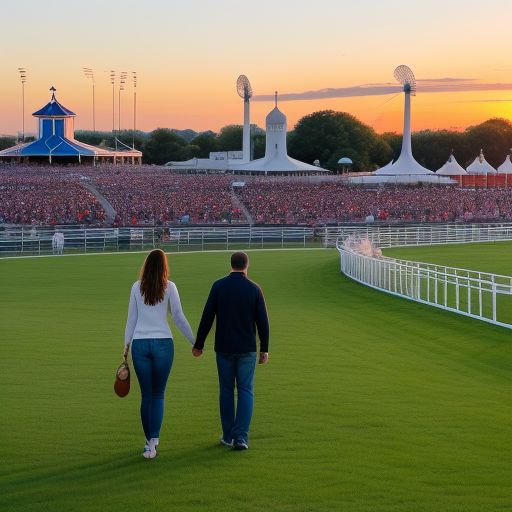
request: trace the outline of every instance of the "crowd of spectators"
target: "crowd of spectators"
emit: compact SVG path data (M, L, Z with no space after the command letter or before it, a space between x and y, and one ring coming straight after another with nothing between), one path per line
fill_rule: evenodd
M50 167L40 167L17 165L0 165L0 223L34 225L51 225L74 224L101 225L105 219L105 213L96 197L81 185L79 177L73 172L69 170L54 169Z
M239 191L240 198L253 217L256 223L273 224L305 224L309 225L336 222L360 222L370 219L386 221L411 222L486 221L512 220L512 189L462 189L451 186L388 186L380 188L366 188L359 186L349 186L340 182L306 183L286 181L280 183L274 179L266 180L260 178L249 183Z
M460 188L453 186L389 186L374 188L348 185L340 179L326 181L295 178L248 177L223 175L187 175L173 174L167 168L154 166L38 167L26 165L0 165L0 223L44 225L73 224L125 226L137 225L215 224L247 221L246 212L258 224L300 224L309 225L344 222L384 221L397 222L467 222L512 220L512 188L476 189ZM103 195L115 211L115 218L108 218L100 202ZM232 181L244 182L243 186L232 188Z
M101 166L88 173L94 186L105 196L117 213L115 225L124 225L183 223L199 224L246 221L238 207L233 202L231 188L231 177L224 175L181 175L171 174L168 169L152 166L121 168L117 166Z

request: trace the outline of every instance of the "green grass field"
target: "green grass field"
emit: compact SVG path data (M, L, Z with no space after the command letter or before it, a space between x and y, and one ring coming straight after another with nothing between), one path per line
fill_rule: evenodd
M257 369L255 413L249 452L232 452L218 445L217 386L211 336L203 359L192 359L189 345L174 327L176 354L168 389L159 457L151 462L140 457L143 440L138 414L139 394L136 382L128 398L118 399L112 392L114 372L120 360L129 289L143 260L142 254L0 260L1 292L0 371L0 511L216 511L270 512L328 511L479 512L511 510L512 343L510 331L371 290L340 276L338 253L333 250L304 251L252 252L250 275L264 288L271 319L271 357L268 365ZM187 317L195 329L211 282L227 272L228 253L196 253L169 256L173 280L177 283ZM393 250L386 254L512 274L511 243Z

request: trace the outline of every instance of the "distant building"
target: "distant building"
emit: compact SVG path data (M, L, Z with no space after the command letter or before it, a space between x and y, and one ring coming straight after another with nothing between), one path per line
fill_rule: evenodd
M34 117L38 118L38 139L29 143L22 143L7 149L0 151L0 160L16 161L22 163L34 162L63 163L89 163L95 165L99 163L142 164L142 153L119 142L122 147L118 149L100 148L77 141L74 137L74 119L77 115L59 103L54 95L56 90L53 86L50 90L52 94L50 102L39 110L33 113Z

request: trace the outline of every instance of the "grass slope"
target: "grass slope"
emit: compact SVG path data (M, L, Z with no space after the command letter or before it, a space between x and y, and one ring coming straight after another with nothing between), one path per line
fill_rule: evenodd
M263 285L271 317L271 363L257 369L255 413L249 452L233 452L218 446L217 386L211 337L203 360L192 359L189 346L175 328L176 353L167 396L167 406L159 458L149 462L140 456L143 440L138 417L138 386L123 400L112 393L113 372L120 359L129 288L144 256L135 254L0 261L1 282L0 387L2 391L0 428L0 509L4 511L136 511L147 510L276 512L325 511L510 511L511 385L512 356L509 331L373 291L342 277L336 251L252 252L251 277ZM172 278L177 283L189 321L196 327L211 281L226 272L227 253L170 255ZM497 246L481 253L479 263L494 267ZM429 250L417 251L418 259L427 259Z

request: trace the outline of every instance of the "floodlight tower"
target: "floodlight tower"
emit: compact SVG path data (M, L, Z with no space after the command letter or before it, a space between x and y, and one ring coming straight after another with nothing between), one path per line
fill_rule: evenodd
M412 71L407 65L400 65L395 69L394 74L397 81L402 85L405 99L404 102L404 124L402 145L401 156L408 156L412 157L411 130L411 95L416 95L416 81Z
M251 137L250 114L250 98L252 97L253 93L249 80L245 75L240 75L237 80L236 86L238 95L244 100L244 114L243 137L243 162L249 162L251 159Z
M136 125L137 115L136 117L137 111L136 109L137 105L137 81L138 77L136 71L132 71L133 85L133 123L132 146L134 150L135 148L135 137Z
M411 95L416 95L416 81L413 72L408 66L400 65L395 69L394 74L397 81L403 86L404 98L404 126L401 153L397 161L393 163L391 167L382 168L376 171L376 174L407 175L416 174L434 174L419 164L414 158L412 153L411 134Z
M27 72L25 68L21 67L18 70L20 78L22 89L22 140L24 143L25 139L25 84L27 81Z
M92 68L88 68L84 67L83 70L84 74L86 78L91 80L92 84L92 111L93 129L94 133L96 131L95 128L95 83L94 74Z
M109 73L110 78L110 82L112 86L112 132L114 135L115 131L115 92L116 74L115 70L110 70Z
M127 72L123 71L120 74L119 86L118 97L118 127L119 133L121 130L121 92L125 90L125 86L127 77Z

